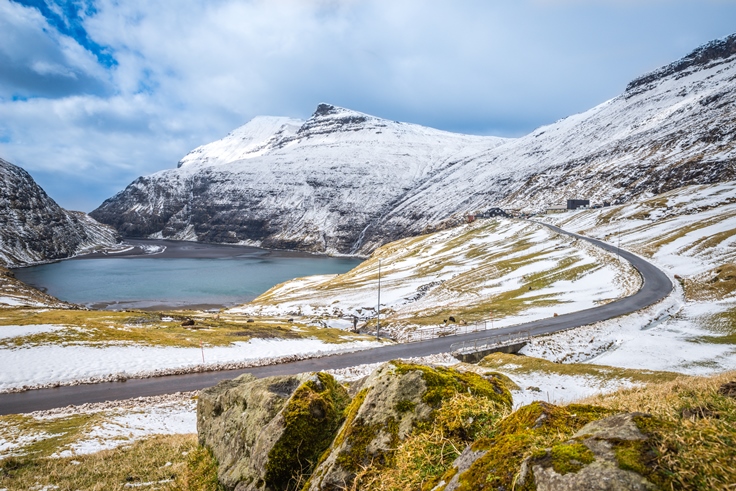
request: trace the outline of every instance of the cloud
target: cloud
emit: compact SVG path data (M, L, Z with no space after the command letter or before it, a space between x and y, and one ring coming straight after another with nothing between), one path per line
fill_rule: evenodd
M672 1L665 10L660 2L529 0L521 2L345 0L179 0L175 3L138 0L87 0L82 3L51 0L40 10L0 0L0 155L28 169L62 205L72 201L88 211L139 175L171 167L190 149L220 137L260 113L307 118L319 102L328 102L384 117L456 131L515 136L607 100L621 92L629 80L687 53L699 44L730 33L736 8L732 2ZM75 180L86 187L81 195L64 187Z
M0 97L6 98L19 97L58 97L78 93L89 93L100 94L109 93L111 89L108 72L99 65L95 56L70 37L60 34L37 10L24 7L6 0L0 0L0 64L3 68L0 72Z

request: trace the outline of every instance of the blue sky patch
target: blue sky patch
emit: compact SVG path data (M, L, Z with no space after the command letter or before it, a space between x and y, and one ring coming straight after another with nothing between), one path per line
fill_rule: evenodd
M100 45L91 39L84 27L83 22L85 17L93 16L97 11L92 3L82 2L71 0L47 0L11 0L23 6L36 8L46 18L50 25L56 28L60 33L73 38L82 46L95 55L100 64L109 68L115 66L117 62L108 48Z

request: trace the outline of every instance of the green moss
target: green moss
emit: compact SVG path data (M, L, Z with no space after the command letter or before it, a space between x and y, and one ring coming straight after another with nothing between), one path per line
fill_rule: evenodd
M459 392L466 392L472 395L484 397L496 401L500 406L511 407L512 401L511 394L500 379L493 377L487 378L473 372L461 372L452 368L438 367L432 368L425 366L397 361L392 361L397 373L401 374L416 371L420 371L427 387L422 400L431 407L436 408Z
M635 425L648 439L644 441L623 441L615 443L614 448L617 463L620 468L631 471L643 476L651 482L663 488L670 488L671 481L667 471L659 464L662 450L672 450L676 452L676 449L667 449L661 437L665 433L671 433L675 430L672 424L647 415L641 415L633 418Z
M556 443L566 440L576 431L588 423L609 415L611 411L593 406L581 405L573 405L561 407L538 401L517 410L498 424L495 433L489 438L480 439L472 446L473 450L487 450L486 454L472 465L461 477L459 490L467 491L486 489L511 489L516 481L521 464L528 457L541 455ZM569 453L560 448L558 458L558 466L568 469L572 468L571 461L574 455L586 460L589 456L575 446Z
M380 425L376 424L367 424L362 418L358 418L349 429L345 439L346 445L340 452L336 460L338 465L351 472L358 472L365 465L378 465L382 464L381 460L373 460L367 450L368 446L376 437L379 433L380 429Z
M413 411L416 407L416 403L413 402L405 399L400 401L396 404L395 409L398 413L402 413L409 412Z
M344 466L347 469L359 469L359 452L362 447L364 452L368 444L375 436L377 432L377 428L365 424L362 419L357 417L358 412L364 401L369 391L367 387L358 392L348 405L344 411L344 423L341 430L334 439L333 443L324 451L320 457L317 465L325 461L330 454L332 450L342 447L347 442L348 448L343 449L337 458L337 463ZM308 488L309 482L303 488Z
M345 411L345 421L343 430L336 437L332 446L336 448L342 445L345 439L350 434L350 429L356 420L357 414L365 399L369 390L367 387L359 391L347 407ZM320 462L325 459L323 457ZM326 455L322 456L326 458Z
M644 459L647 452L647 445L640 441L628 441L618 443L615 447L615 455L618 466L622 469L629 470L641 475L645 475L649 473L650 469L647 461L650 459Z
M182 476L179 480L181 489L203 491L225 491L224 486L219 482L217 474L218 468L218 464L211 450L205 447L199 446L195 449L187 454L186 467Z
M497 380L501 383L509 390L519 390L522 388L511 379L511 378L506 375L502 373L493 371L494 372L484 372L482 376L489 378L489 377Z
M582 443L574 442L576 443L557 445L551 448L550 452L551 462L554 471L561 475L577 472L586 465L592 463L595 459L594 454Z
M296 390L282 413L285 427L282 435L268 454L268 461L264 480L267 485L276 489L292 490L299 488L315 466L321 454L328 448L344 417L344 411L349 401L347 391L330 375L321 372L317 374L318 381L309 381L303 384Z
M432 489L440 482L449 483L457 473L458 471L457 467L451 466L448 470L441 475L436 481L431 483L431 486L427 486ZM443 491L446 486L442 486L438 491Z

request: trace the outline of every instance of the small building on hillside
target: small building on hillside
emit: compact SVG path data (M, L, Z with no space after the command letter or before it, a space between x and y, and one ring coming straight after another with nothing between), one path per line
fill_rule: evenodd
M568 207L564 205L554 205L546 208L545 211L546 214L560 213L568 211Z
M589 207L591 202L587 199L568 199L567 202L567 207L565 207L569 210L573 210L584 207Z
M476 218L483 218L504 217L510 217L509 213L500 208L490 208L484 211L476 213Z

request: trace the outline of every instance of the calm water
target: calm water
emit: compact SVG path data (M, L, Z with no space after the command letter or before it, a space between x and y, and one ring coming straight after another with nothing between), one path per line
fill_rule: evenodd
M249 301L278 283L301 276L347 272L362 261L354 258L339 258L266 250L248 247L199 245L190 243L172 247L173 242L157 241L134 241L140 244L169 244L165 254L141 255L122 257L96 255L90 257L14 270L17 278L62 300L96 308L157 308L194 306L199 307L229 306Z

